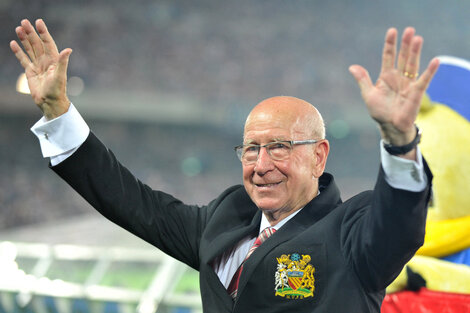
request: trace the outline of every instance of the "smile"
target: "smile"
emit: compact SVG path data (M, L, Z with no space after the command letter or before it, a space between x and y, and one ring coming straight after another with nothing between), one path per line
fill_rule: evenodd
M275 183L263 184L254 184L258 187L272 187L277 185L281 183L279 182Z

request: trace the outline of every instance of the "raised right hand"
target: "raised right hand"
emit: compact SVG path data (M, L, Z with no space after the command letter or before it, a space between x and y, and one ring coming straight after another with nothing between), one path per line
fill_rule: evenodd
M24 19L16 29L16 33L23 46L24 51L16 41L11 41L10 44L11 49L25 70L26 75L30 91L36 105L40 108L47 120L55 118L67 112L70 105L70 102L66 94L67 72L69 57L72 52L71 48L66 48L59 53L57 47L46 26L42 18L36 21L36 31L28 19Z

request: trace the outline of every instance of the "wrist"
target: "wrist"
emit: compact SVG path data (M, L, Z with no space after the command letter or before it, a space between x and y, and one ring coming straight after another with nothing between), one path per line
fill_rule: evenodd
M39 106L44 116L47 120L51 120L56 118L67 112L70 106L70 100L66 97L62 99L58 99L54 100L48 99L45 101L40 105Z
M406 130L400 129L389 123L382 124L378 124L382 140L387 144L390 144L394 146L402 146L407 144L411 142L415 138L416 134L416 128L415 124L411 124Z
M421 139L421 132L419 128L415 125L414 126L415 130L414 132L414 136L412 140L408 141L408 143L399 145L387 142L384 139L384 144L383 144L386 151L392 155L405 155L410 154L415 151L416 146L418 145Z

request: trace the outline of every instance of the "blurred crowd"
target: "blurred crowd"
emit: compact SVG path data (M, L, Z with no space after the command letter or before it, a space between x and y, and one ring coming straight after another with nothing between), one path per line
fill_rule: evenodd
M229 185L241 183L241 167L232 148L239 142L239 138L212 129L180 127L165 125L95 121L91 120L89 124L93 130L113 151L124 164L140 179L154 188L159 188L180 198L189 203L204 205ZM68 216L90 212L90 206L47 167L47 160L42 158L37 138L27 130L34 122L35 117L16 116L0 117L0 230L15 226L49 221Z
M401 28L412 23L427 39L423 59L427 62L433 56L446 50L436 48L436 43L429 40L429 36L442 36L443 45L462 50L469 44L460 40L465 34L465 28L458 22L469 3L440 10L438 1L434 0L426 4L419 2L410 4L402 0L391 3L371 3L365 0L336 3L303 0L295 1L230 1L148 0L134 1L116 0L111 3L97 0L29 1L3 0L0 6L0 17L2 28L0 40L5 43L15 38L14 27L23 18L44 18L60 48L71 47L74 51L70 66L70 74L84 78L87 86L115 89L119 88L158 89L170 93L186 93L211 105L234 102L251 105L253 98L258 99L274 94L294 94L323 105L323 111L332 112L344 105L351 92L358 92L346 68L353 63L365 64L376 73L379 69L381 44L386 28L393 25ZM0 82L10 82L17 77L19 68L7 49L1 49L3 65L0 69ZM431 23L438 12L452 22L437 26Z

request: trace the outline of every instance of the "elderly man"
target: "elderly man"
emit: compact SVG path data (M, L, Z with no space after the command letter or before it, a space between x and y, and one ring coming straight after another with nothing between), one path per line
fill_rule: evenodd
M378 123L382 137L381 149L382 163L374 190L364 192L343 203L332 175L324 173L329 147L321 115L311 104L293 97L275 97L264 100L253 109L246 120L243 144L235 148L243 166L243 186L230 187L206 206L201 207L186 205L166 193L154 190L137 180L93 134L66 96L66 71L71 48L59 52L43 21L36 21L36 31L29 21L23 20L16 31L24 50L13 40L10 47L25 69L33 99L45 116L32 129L40 141L43 155L51 158L51 167L104 216L174 257L199 271L204 312L345 312L350 313L379 312L385 289L423 242L426 211L432 176L417 148L420 134L414 123L422 96L438 66L438 60L432 60L421 76L417 79L422 38L414 34L414 29L408 27L403 34L400 50L397 57L397 30L391 29L386 33L380 77L374 86L365 69L357 65L351 66L350 71L357 81L371 116Z

